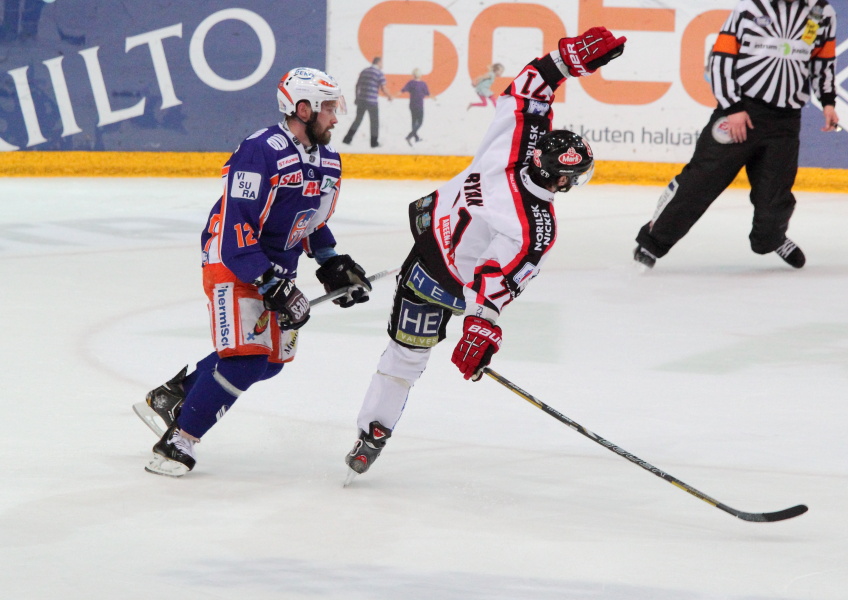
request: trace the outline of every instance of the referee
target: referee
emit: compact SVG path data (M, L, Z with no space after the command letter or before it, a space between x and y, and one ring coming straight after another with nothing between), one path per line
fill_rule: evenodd
M795 204L792 188L797 173L801 110L813 92L823 106L824 131L836 131L838 119L835 109L835 49L836 13L825 0L741 0L724 25L710 55L711 86L718 105L698 139L692 159L671 182L661 196L652 219L641 228L636 238L635 260L650 268L682 238L745 166L751 186L750 199L754 209L752 226L749 237L752 250L760 255L775 252L792 267L801 268L805 263L804 253L786 235Z

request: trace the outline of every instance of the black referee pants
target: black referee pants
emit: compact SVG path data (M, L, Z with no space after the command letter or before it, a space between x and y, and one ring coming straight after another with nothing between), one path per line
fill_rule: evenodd
M783 243L796 201L791 191L797 174L800 127L800 112L775 109L761 103L745 100L745 109L751 118L754 128L748 130L747 139L744 143L722 144L715 140L712 132L714 123L723 116L723 112L716 110L699 137L691 160L672 181L660 199L657 209L651 221L643 226L636 237L636 241L655 256L662 257L686 234L718 196L727 188L744 166L751 185L750 199L754 209L752 228L749 235L751 247L755 253L766 254L775 250Z

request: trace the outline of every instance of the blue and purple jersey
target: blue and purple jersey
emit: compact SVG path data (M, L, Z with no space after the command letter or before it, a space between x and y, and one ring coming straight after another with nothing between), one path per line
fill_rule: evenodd
M203 265L221 263L245 283L252 283L273 266L277 277L296 278L298 259L305 250L310 256L314 251L335 246L335 239L326 224L335 209L341 178L341 163L339 154L332 147L316 145L309 152L283 123L258 131L243 141L222 168L223 195L213 207L201 239Z

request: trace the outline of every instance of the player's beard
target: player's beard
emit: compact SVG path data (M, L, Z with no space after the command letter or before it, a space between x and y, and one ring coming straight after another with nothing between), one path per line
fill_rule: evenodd
M323 132L319 133L316 129L317 117L314 117L306 123L306 131L309 138L314 144L325 145L329 144L331 137L331 128L327 127Z

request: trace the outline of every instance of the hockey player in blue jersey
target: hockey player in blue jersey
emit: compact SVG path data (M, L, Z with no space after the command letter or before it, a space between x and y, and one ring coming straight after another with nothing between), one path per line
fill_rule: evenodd
M222 169L223 194L212 209L201 237L203 286L209 300L210 326L216 350L198 362L192 374L185 367L173 379L148 393L146 400L133 406L136 412L155 432L164 431L145 470L162 475L181 477L195 466L194 445L230 409L238 397L254 383L277 375L295 355L299 329L309 320L309 302L295 285L299 258L304 252L318 262L317 277L328 292L349 288L335 303L345 308L368 300L371 287L362 268L348 255L339 255L335 250L336 240L327 224L336 206L341 180L341 157L329 144L337 113L345 113L345 102L336 80L318 69L300 68L288 72L279 82L277 93L279 109L286 116L279 124L257 131L242 142Z

